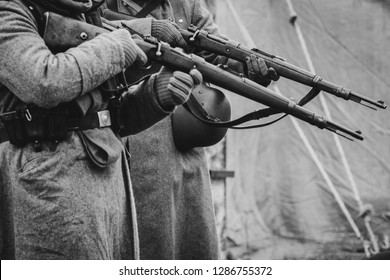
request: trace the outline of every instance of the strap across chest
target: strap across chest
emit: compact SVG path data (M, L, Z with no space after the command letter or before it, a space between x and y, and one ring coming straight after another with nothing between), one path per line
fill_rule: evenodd
M189 21L185 12L182 2L178 0L151 0L143 7L131 0L115 0L111 1L107 1L107 6L109 10L127 13L132 16L140 18L147 17L153 17L152 12L158 7L167 6L167 12L164 17L164 19L170 18L182 28L186 29L189 24Z

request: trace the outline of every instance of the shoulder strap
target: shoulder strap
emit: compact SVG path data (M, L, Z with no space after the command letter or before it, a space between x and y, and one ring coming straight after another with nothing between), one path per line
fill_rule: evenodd
M139 18L143 18L150 14L155 8L161 5L163 0L150 0L144 8L135 15L135 17Z
M103 6L107 6L107 8L113 11L118 11L118 5L117 0L108 1L106 0L102 6L105 7Z

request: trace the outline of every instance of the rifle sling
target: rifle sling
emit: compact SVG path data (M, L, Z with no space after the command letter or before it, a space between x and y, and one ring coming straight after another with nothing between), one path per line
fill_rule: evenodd
M239 127L237 126L246 122L254 120L258 120L273 115L282 113L276 109L272 108L264 108L247 114L241 117L231 121L224 122L216 120L207 113L199 103L196 98L191 95L191 99L192 103L198 108L202 116L198 116L198 115L194 113L187 103L183 104L183 107L192 115L197 119L202 122L210 126L215 127L220 127L234 129L248 129L264 127L273 124L287 116L287 113L278 118L268 123L250 126ZM313 99L320 93L321 89L316 88L312 88L297 104L303 106L309 102Z
M190 98L194 106L196 106L202 116L201 117L195 114L191 109L187 103L183 104L183 107L192 115L200 121L210 126L217 127L221 127L235 129L245 129L263 127L275 123L283 118L288 114L285 114L277 119L269 123L251 126L241 127L236 126L246 122L254 120L258 120L262 118L268 117L281 112L277 110L272 108L266 108L258 110L254 112L249 113L243 116L232 121L223 122L217 120L209 115L199 103L193 95L191 95ZM157 6L161 5L164 0L156 1L152 0L147 3L147 5L134 16L138 18L143 18L150 14ZM321 90L320 89L312 88L312 90L297 103L302 106L306 104L316 97ZM112 11L116 11L118 10L116 6L117 4L115 0L113 5L109 5L109 9Z
M113 1L105 1L107 6L109 10L116 11L118 11L118 5L117 0Z
M136 14L135 17L139 18L143 18L150 14L155 8L161 5L163 0L150 0L145 7Z

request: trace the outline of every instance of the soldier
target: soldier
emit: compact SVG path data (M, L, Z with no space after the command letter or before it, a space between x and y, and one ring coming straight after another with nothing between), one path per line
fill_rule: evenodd
M219 259L219 246L214 214L209 174L204 148L196 148L183 152L178 150L175 146L173 136L171 120L167 118L140 134L129 137L125 140L131 154L130 162L139 224L141 259ZM193 24L214 34L219 35L218 28L215 24L209 12L201 6L200 0L164 0L160 1L124 0L107 0L101 8L102 14L111 20L116 19L109 14L110 10L141 18L127 22L133 29L142 34L149 34L171 44L189 50L177 27L186 29L189 24ZM196 52L210 62L228 64L238 71L242 72L247 69L246 73L251 79L261 82L267 86L270 82L269 75L271 71L261 59L249 58L246 65L228 60L206 52ZM272 79L277 79L276 73L271 73Z
M51 11L78 19L90 11L94 3L86 0L10 0L0 0L0 112L3 123L1 127L0 162L0 259L135 259L139 257L138 238L133 192L130 181L129 169L120 137L141 131L169 115L177 105L186 101L195 82L201 82L201 74L195 70L191 75L180 72L173 72L165 68L119 96L112 96L101 84L137 61L145 63L147 58L126 30L120 30L100 35L73 48L59 52L49 49L41 36L43 26L40 22L43 11ZM119 123L124 127L119 131Z

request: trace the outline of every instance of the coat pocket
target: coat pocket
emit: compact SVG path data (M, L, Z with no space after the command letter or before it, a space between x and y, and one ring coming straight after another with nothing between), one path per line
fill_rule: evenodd
M49 180L55 180L55 178L66 175L67 171L66 160L66 154L62 151L57 151L53 152L49 152L35 153L36 154L26 158L26 159L22 164L18 175L19 179L24 181Z

